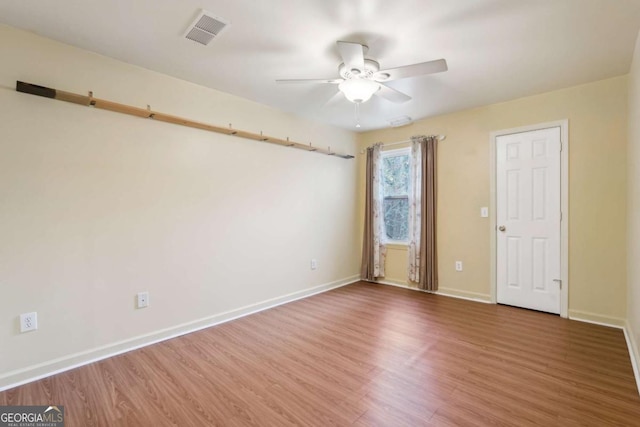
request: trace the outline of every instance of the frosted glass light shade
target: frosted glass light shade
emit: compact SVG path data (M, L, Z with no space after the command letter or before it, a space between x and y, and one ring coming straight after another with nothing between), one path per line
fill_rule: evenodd
M380 88L379 84L373 81L365 79L349 79L344 81L339 84L339 89L345 96L348 100L354 103L362 103L368 101L375 92Z

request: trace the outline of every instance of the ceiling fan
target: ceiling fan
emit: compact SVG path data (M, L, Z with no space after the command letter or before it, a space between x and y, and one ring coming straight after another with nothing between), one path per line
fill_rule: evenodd
M357 43L338 41L337 46L343 62L339 67L340 78L328 79L298 79L276 80L277 83L304 83L337 84L340 92L350 101L356 104L364 103L374 95L395 103L403 103L409 101L411 97L384 84L390 81L411 77L447 71L447 62L442 59L388 69L381 70L378 62L364 57L368 47Z

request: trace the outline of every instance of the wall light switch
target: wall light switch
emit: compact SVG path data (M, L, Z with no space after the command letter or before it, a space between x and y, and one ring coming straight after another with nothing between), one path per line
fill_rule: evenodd
M489 216L489 212L488 207L481 207L480 211L481 217L486 218Z

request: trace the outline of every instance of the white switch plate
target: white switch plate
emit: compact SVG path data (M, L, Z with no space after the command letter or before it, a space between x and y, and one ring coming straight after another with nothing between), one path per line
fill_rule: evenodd
M312 270L316 270L317 268L317 260L315 259L311 259L310 266Z
M463 265L462 261L456 261L455 264L455 270L459 272L463 271Z
M489 212L488 207L481 207L480 212L481 217L486 218L489 216Z
M144 291L146 292L141 292L137 294L137 308L145 308L149 306L149 292Z
M20 315L20 331L21 333L30 331L38 329L37 322L37 312L32 312L30 313L25 313Z

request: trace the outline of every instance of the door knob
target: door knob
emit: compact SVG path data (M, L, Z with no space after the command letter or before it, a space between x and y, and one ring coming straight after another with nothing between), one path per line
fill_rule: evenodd
M502 232L506 231L506 227L504 226L499 226L498 230Z

